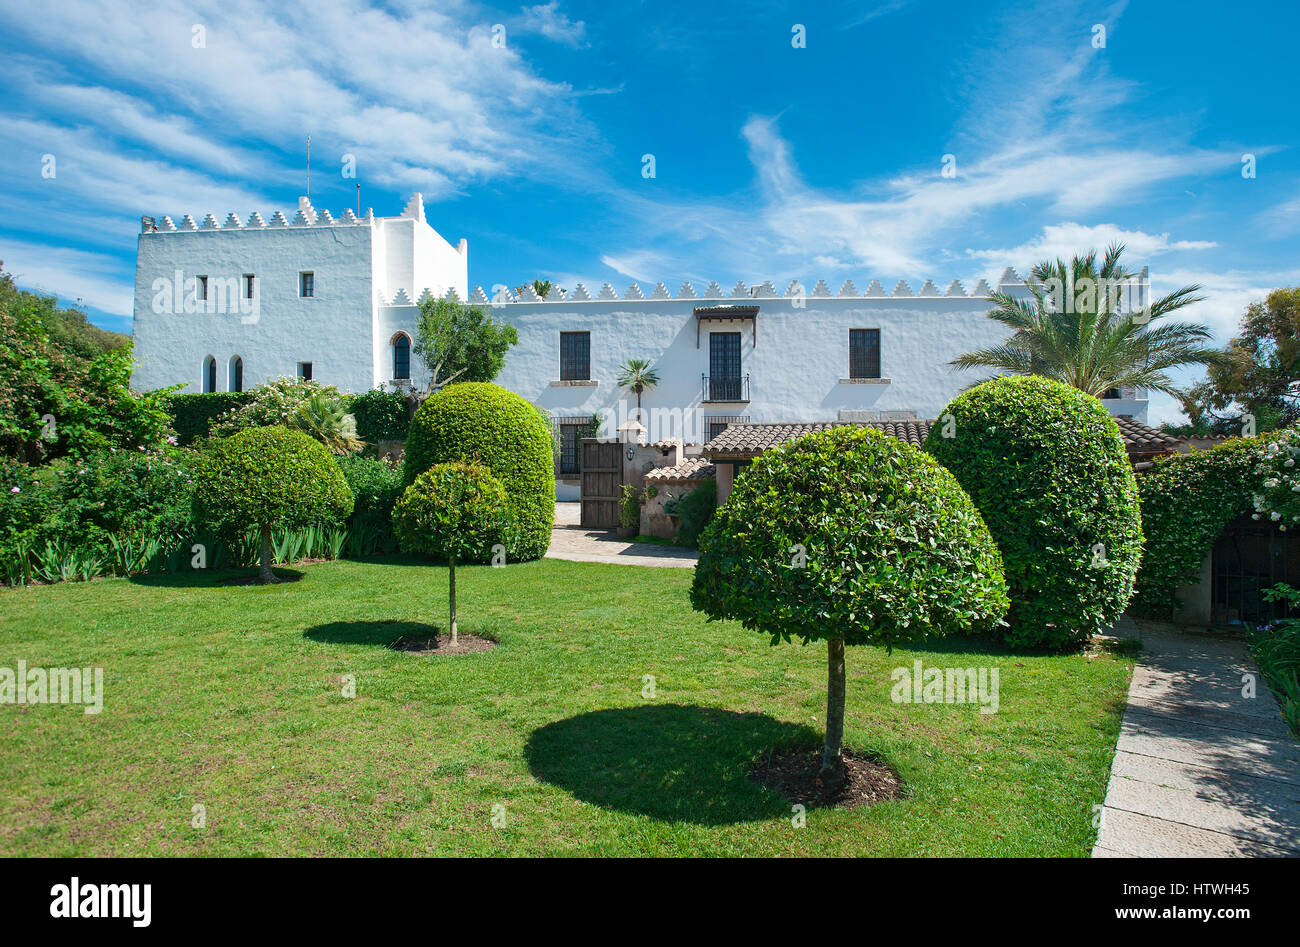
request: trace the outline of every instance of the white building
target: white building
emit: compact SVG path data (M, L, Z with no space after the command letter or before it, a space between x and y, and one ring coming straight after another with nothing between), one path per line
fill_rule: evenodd
M934 418L954 395L981 376L954 370L947 364L959 354L1003 342L1006 330L985 316L991 287L982 280L969 291L956 280L941 287L927 279L917 288L902 280L888 291L878 282L776 286L682 284L677 290L632 284L621 294L608 284L593 293L581 285L541 300L528 286L518 297L502 286L468 292L466 240L453 247L426 223L421 195L415 194L398 218L319 215L304 197L292 222L277 212L268 225L256 213L245 223L232 213L220 225L211 214L201 223L145 220L139 240L135 303L136 387L146 389L186 382L189 390L237 390L285 375L306 375L351 392L402 383L423 371L410 357L420 297L451 295L491 309L495 318L516 326L520 343L510 351L498 382L552 414L564 438L563 474L576 473L576 441L596 415L610 436L635 412L636 398L616 384L620 366L632 359L649 360L660 383L642 398L650 441L674 436L699 444L732 421L805 421ZM1146 420L1147 398L1142 391L1106 401L1112 413ZM996 288L1028 296L1024 280L1008 267Z

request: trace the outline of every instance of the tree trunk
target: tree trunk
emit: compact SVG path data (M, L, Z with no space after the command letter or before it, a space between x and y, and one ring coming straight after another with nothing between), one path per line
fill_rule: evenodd
M450 590L449 595L450 625L451 645L456 646L458 639L458 635L456 611L456 593L455 570L455 559L449 559L449 576Z
M273 553L272 548L272 532L270 526L263 526L261 533L260 566L259 565L258 583L269 584L279 582L272 570Z
M643 423L642 416L642 391L638 388L636 392L638 400L637 407L637 419L639 423Z
M843 761L842 750L845 700L845 661L844 640L839 637L828 638L828 673L826 731L821 776L824 780L828 779L841 780L843 775Z

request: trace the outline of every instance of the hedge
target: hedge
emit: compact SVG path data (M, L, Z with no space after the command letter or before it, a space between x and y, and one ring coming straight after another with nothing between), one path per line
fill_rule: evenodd
M376 389L354 396L351 400L349 411L355 418L358 436L368 444L377 444L383 441L400 441L406 439L409 427L408 412L405 397L399 393Z
M979 385L958 396L941 413L926 442L926 449L954 473L979 509L1001 551L1012 604L1003 638L1012 645L1062 649L1082 647L1092 635L1108 630L1127 605L1141 557L1142 531L1135 477L1118 426L1098 400L1064 384L1037 377L1003 377Z
M1142 618L1169 619L1177 605L1175 593L1179 585L1196 580L1206 555L1230 521L1251 511L1260 480L1256 468L1274 434L1252 438L1234 439L1208 450L1194 451L1161 458L1137 476L1145 538L1143 562L1138 574L1131 611Z
M251 391L239 392L225 392L172 394L164 400L180 445L185 446L200 438L208 437L213 420L225 412L238 409L249 403L253 396Z
M501 481L506 491L515 526L506 552L510 562L543 557L549 545L554 519L554 477L550 435L547 420L539 410L518 395L492 383L468 382L449 385L428 398L413 417L406 446L405 479L407 485L436 464L458 462L482 464Z

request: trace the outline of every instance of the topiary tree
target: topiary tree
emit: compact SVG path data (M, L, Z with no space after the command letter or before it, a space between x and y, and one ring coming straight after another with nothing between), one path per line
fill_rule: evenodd
M341 470L323 445L308 435L276 426L251 428L214 441L200 457L195 470L195 498L204 516L227 529L257 527L261 536L259 583L278 582L271 568L272 553L271 538L273 528L298 528L321 520L343 521L352 510L354 500Z
M1004 636L1012 645L1077 649L1120 617L1131 595L1141 555L1142 534L1136 482L1118 426L1098 400L1062 383L1035 377L1005 377L980 384L951 401L929 433L925 448L954 474L979 509L1001 551L1012 603Z
M506 551L511 561L539 559L548 549L554 518L554 476L548 423L540 412L520 396L492 383L466 383L453 384L431 395L413 417L406 446L405 471L407 485L436 464L451 462L473 462L485 466L504 485L514 526Z
M773 644L799 637L804 643L825 638L828 644L827 723L822 765L823 779L841 776L845 685L844 646L874 644L889 648L933 635L984 630L997 623L1008 606L999 553L976 508L949 472L920 450L874 429L843 427L808 435L764 453L737 479L731 493L700 538L700 556L690 594L692 605L715 619L738 619L745 628L770 635Z
M418 476L397 501L393 513L394 528L403 549L445 558L449 566L449 623L452 645L458 641L456 601L456 563L483 560L491 556L493 546L506 538L510 522L507 495L502 482L482 466L454 462L436 465Z

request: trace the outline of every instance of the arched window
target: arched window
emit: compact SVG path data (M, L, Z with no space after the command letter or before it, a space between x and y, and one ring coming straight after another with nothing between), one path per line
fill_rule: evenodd
M202 383L202 391L206 393L216 392L217 376L216 362L214 357L210 355L204 360Z
M236 355L231 357L229 367L228 390L232 392L243 392L243 362L240 356Z
M391 342L393 353L393 380L404 380L410 378L410 357L411 345L410 338L404 333L398 333L393 338Z

